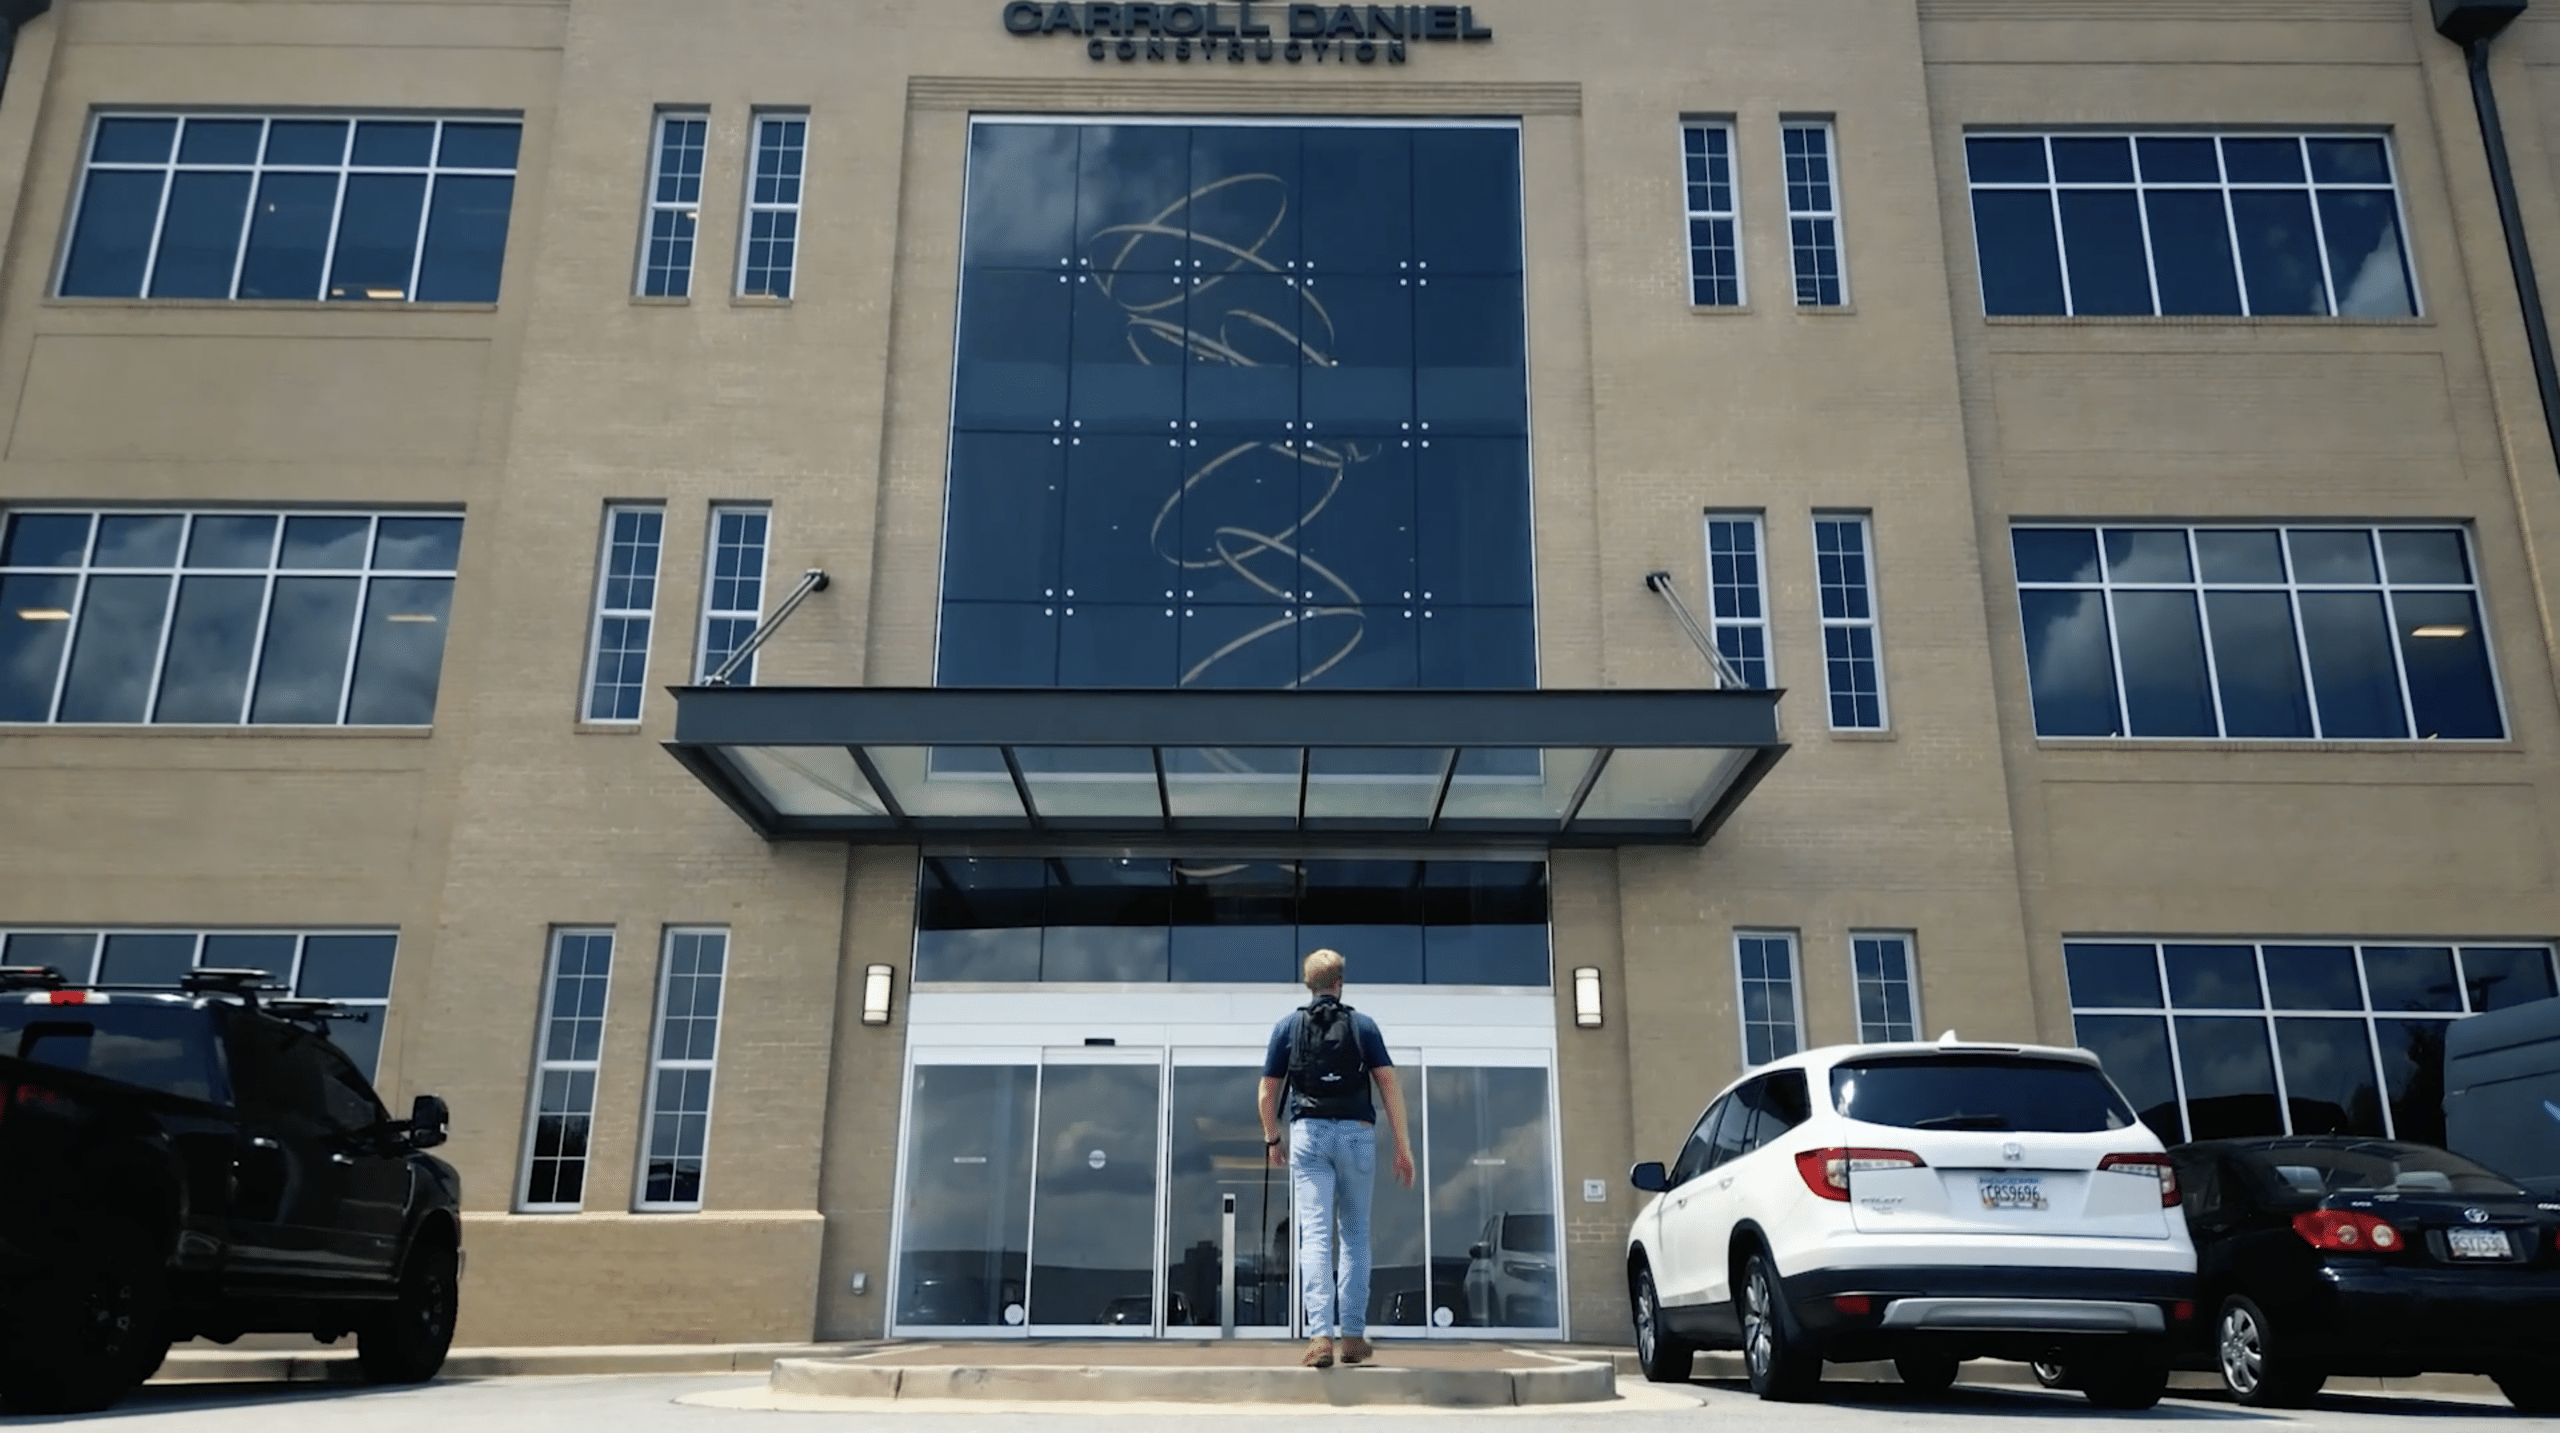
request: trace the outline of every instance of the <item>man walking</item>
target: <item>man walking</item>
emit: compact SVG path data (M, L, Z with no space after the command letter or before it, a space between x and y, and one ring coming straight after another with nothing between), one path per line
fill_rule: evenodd
M1334 1363L1337 1327L1343 1363L1361 1364L1374 1354L1365 1332L1371 1275L1370 1216L1376 1164L1376 1106L1384 1104L1394 1142L1394 1171L1404 1188L1415 1182L1404 1105L1381 1031L1373 1020L1341 1002L1346 960L1338 952L1321 948L1305 958L1302 978L1314 999L1278 1023L1269 1045L1259 1087L1259 1109L1268 1160L1291 1171L1299 1282L1310 1342L1301 1363L1320 1370ZM1288 1089L1290 1127L1285 1139L1278 1128L1283 1085ZM1336 1228L1340 1235L1339 1260L1334 1250Z

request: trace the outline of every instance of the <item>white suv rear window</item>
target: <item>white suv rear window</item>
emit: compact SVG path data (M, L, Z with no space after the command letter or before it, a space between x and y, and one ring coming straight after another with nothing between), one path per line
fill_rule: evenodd
M2010 1130L2082 1134L2131 1127L2137 1120L2121 1095L2097 1068L2076 1062L2007 1055L1940 1055L1862 1060L1835 1065L1831 1077L1833 1102L1840 1115L1866 1123L1923 1130Z

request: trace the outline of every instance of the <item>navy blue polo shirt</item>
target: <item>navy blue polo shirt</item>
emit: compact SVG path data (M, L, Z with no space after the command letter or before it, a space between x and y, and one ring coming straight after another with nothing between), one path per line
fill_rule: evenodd
M1286 1080L1289 1069L1291 1043L1300 1012L1293 1011L1276 1025L1268 1047L1262 1073L1265 1077ZM1354 1034L1364 1060L1371 1069L1391 1068L1393 1064L1378 1025L1367 1015L1355 1009L1351 1012ZM1377 1119L1371 1083L1364 1080L1357 1096L1358 1112L1346 1117L1374 1124ZM1288 1118L1295 1118L1306 1097L1291 1089L1285 1112Z

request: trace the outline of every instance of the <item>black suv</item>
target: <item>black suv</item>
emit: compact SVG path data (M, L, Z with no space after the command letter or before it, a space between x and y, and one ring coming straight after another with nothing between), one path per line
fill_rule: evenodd
M353 1333L364 1373L376 1382L424 1381L442 1367L456 1323L460 1263L459 1179L450 1165L422 1152L446 1139L444 1102L420 1095L406 1120L390 1118L365 1077L326 1036L327 1021L353 1014L320 1001L262 999L263 971L196 970L177 992L69 986L49 968L0 968L0 1404L17 1413L101 1410L152 1374L173 1341L200 1337L227 1343L248 1332L306 1332L327 1343Z

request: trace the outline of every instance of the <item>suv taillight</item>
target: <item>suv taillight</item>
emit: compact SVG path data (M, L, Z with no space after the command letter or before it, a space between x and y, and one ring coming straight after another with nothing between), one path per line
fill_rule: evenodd
M1849 1177L1852 1172L1924 1168L1926 1163L1916 1154L1908 1151L1886 1149L1829 1147L1802 1151L1795 1156L1795 1163L1805 1184L1818 1198L1846 1202L1849 1197Z
M2316 1210L2293 1216L2292 1225L2297 1234L2315 1247L2331 1251L2393 1253L2405 1246L2405 1238L2392 1224L2374 1215L2345 1211Z
M2161 1206L2165 1208L2180 1206L2182 1194L2174 1163L2165 1154L2125 1153L2104 1155L2097 1166L2099 1170L2147 1168L2155 1170L2159 1186Z

